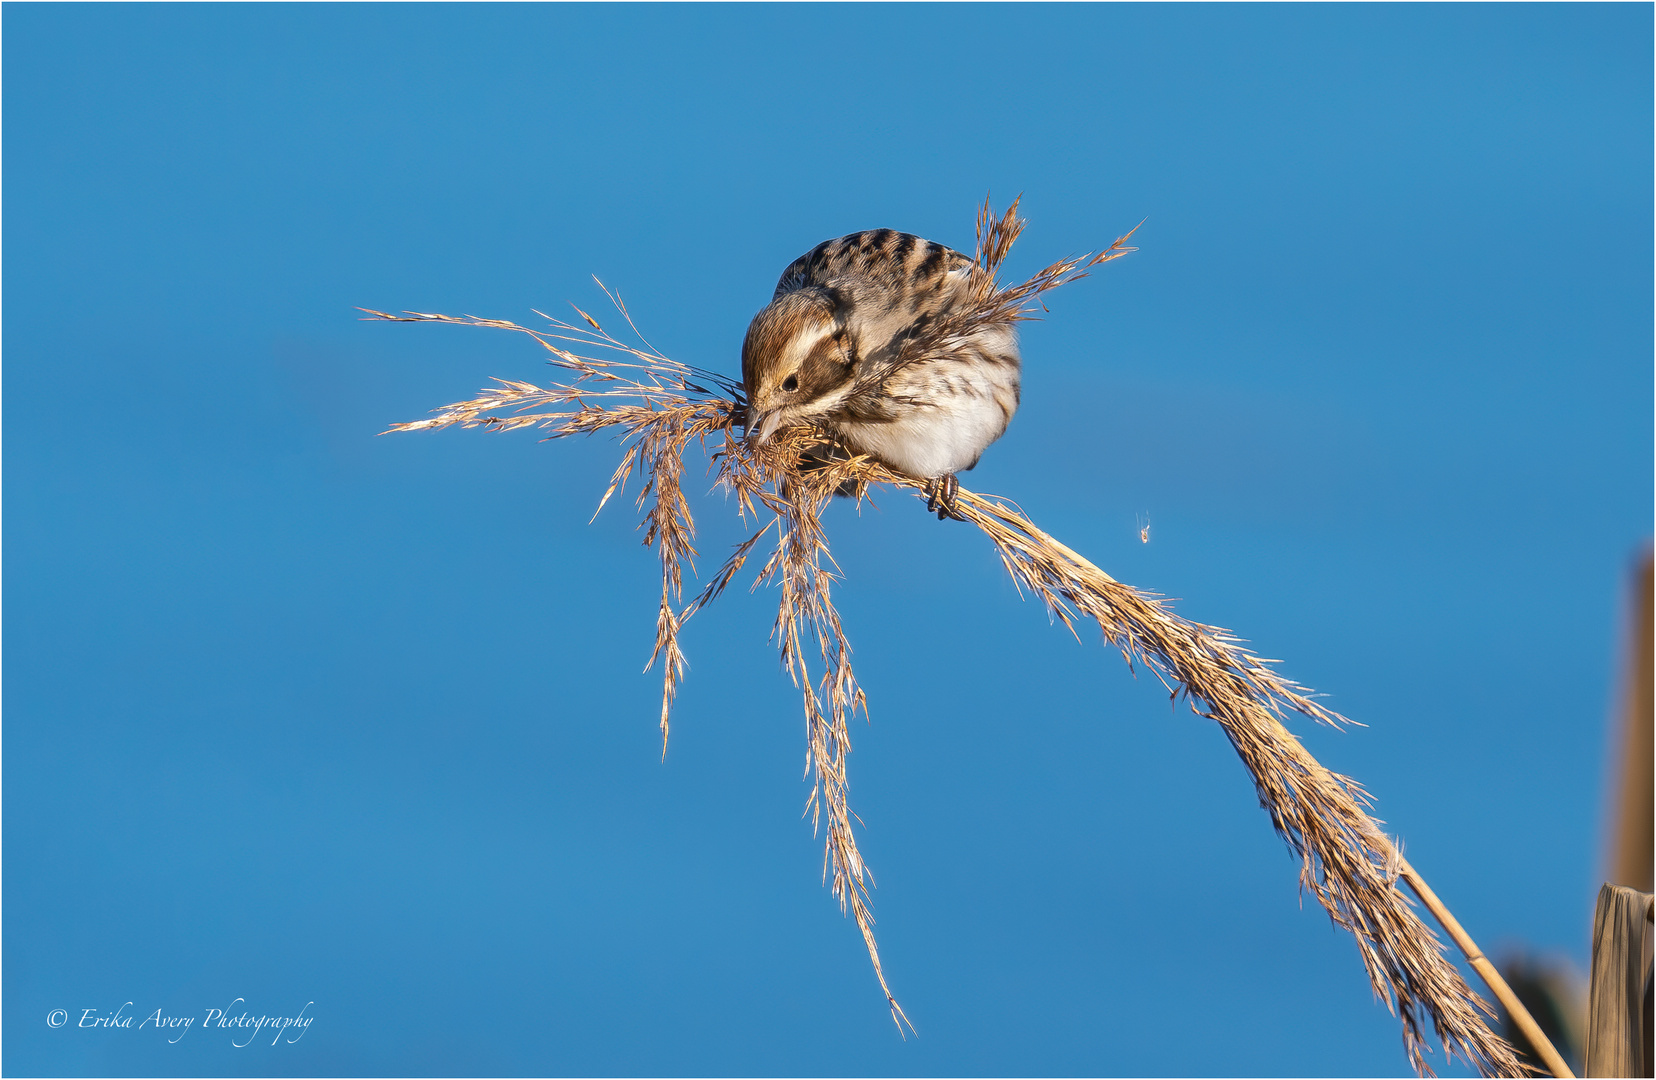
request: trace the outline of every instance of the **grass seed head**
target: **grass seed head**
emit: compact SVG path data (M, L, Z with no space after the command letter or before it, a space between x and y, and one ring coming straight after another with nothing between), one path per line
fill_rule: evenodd
M841 908L855 918L895 1023L909 1025L881 966L870 903L871 875L858 850L848 794L851 717L868 707L852 666L852 649L831 595L839 575L820 516L835 492L892 488L925 498L925 483L893 472L869 457L846 454L813 427L783 430L758 448L743 438L748 407L739 382L668 359L640 334L620 297L599 284L633 337L617 339L579 307L580 325L550 317L540 330L501 320L363 309L372 320L453 324L502 330L533 338L566 380L545 386L507 380L389 431L423 431L455 426L500 431L537 427L551 439L606 431L618 437L624 452L598 507L636 481L644 540L658 551L662 577L652 664L661 663L661 726L665 754L671 707L686 664L679 638L690 619L723 592L766 543L754 584L774 587L779 601L771 636L800 695L806 724L807 813L824 840L824 876ZM1370 797L1356 782L1322 767L1282 723L1288 712L1337 727L1347 721L1250 652L1230 632L1182 619L1160 598L1119 582L1035 526L1011 501L959 490L959 514L987 537L1019 590L1034 596L1072 633L1091 620L1132 666L1145 666L1196 713L1218 723L1253 779L1260 804L1300 864L1300 880L1336 924L1352 934L1374 991L1401 1020L1406 1051L1415 1070L1426 1076L1430 1036L1486 1075L1526 1075L1514 1051L1489 1028L1490 1008L1466 983L1398 886L1402 856L1369 812ZM918 360L944 339L1034 317L1040 296L1130 252L1130 232L1102 251L1056 261L1018 284L1001 284L1003 262L1025 226L1016 205L996 216L986 201L978 215L976 293L967 308L931 326L906 355ZM682 597L685 575L694 573L694 518L684 487L685 457L693 448L710 458L716 485L733 494L741 517L756 527L687 604Z

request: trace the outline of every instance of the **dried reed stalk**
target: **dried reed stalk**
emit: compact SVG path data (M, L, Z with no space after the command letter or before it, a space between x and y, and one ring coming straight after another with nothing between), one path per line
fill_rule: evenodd
M772 635L802 699L807 731L808 813L824 834L824 875L841 907L855 918L899 1031L908 1021L887 984L876 945L868 892L873 880L858 851L848 801L849 720L867 705L851 666L851 648L830 593L838 577L820 515L834 492L883 484L925 496L923 483L890 471L868 457L822 453L827 436L809 427L780 432L759 448L736 434L747 416L741 385L669 359L644 340L618 296L604 289L637 343L614 338L579 307L580 324L550 317L543 331L500 320L363 309L373 319L497 328L533 337L572 379L545 387L503 379L470 400L443 407L430 419L392 425L392 432L475 426L497 431L536 427L556 438L609 430L625 450L598 507L637 477L644 541L659 552L663 580L651 664L661 662L663 754L672 702L686 663L678 641L686 622L730 584L768 536L770 545L753 585L775 585L780 597ZM1427 1032L1486 1075L1525 1076L1519 1057L1483 1020L1491 1011L1446 959L1443 946L1397 886L1407 864L1368 811L1369 798L1357 782L1321 767L1281 722L1285 709L1337 727L1344 721L1222 629L1181 619L1162 600L1118 582L1036 527L1007 501L960 490L960 515L987 535L1016 584L1036 596L1074 634L1081 619L1091 619L1130 662L1145 665L1196 712L1217 722L1249 771L1272 825L1301 862L1301 881L1338 925L1352 932L1374 991L1402 1021L1405 1048L1415 1070L1429 1076ZM1023 226L1014 206L1003 215L979 214L977 255L986 281L970 310L935 329L934 341L1028 318L1039 295L1131 250L1123 237L1103 252L1057 261L1022 283L1002 285L999 269ZM689 603L683 603L683 576L695 557L693 516L683 488L684 456L693 443L707 453L718 484L734 494L741 519L757 527Z

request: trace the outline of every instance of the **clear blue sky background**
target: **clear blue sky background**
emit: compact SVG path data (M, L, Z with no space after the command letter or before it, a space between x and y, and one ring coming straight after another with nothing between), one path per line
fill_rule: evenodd
M612 282L667 353L734 374L742 331L787 262L823 238L883 225L968 247L978 200L1024 193L1030 224L1011 271L1106 242L1146 217L1138 253L1061 292L1025 336L1025 407L969 483L1014 497L1052 533L1196 619L1232 627L1367 728L1299 731L1324 762L1365 782L1417 865L1489 950L1517 940L1585 960L1626 569L1652 523L1650 6L444 7L8 5L5 10L5 1070L11 1074L833 1073L1401 1074L1398 1026L1370 996L1353 944L1309 902L1226 740L1093 640L1079 646L1015 593L983 539L900 498L831 513L846 614L873 709L850 764L888 973L920 1036L897 1038L855 932L825 891L808 823L797 699L766 640L775 597L734 592L694 626L670 754L660 762L649 654L657 573L624 505L587 524L616 453L607 441L539 445L531 433L372 437L499 376L544 378L533 344L476 330L358 323L352 304L529 319ZM82 1010L200 1015L242 997L253 1011L315 1016L302 1042L232 1048L230 1033L78 1030ZM738 536L718 497L701 501L709 562Z

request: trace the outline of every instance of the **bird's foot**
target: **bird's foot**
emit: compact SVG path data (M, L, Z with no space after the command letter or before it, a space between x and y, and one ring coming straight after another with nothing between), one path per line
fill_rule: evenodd
M952 519L963 521L967 520L958 512L958 479L953 473L943 477L927 480L925 490L928 497L927 507L928 512L935 512L940 520Z

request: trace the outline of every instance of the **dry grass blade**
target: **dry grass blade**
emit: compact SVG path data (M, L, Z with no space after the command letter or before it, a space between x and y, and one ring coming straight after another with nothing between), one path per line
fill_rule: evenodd
M549 330L535 330L507 321L406 312L400 315L360 308L373 319L398 322L434 322L507 330L534 338L550 356L549 363L573 374L571 381L546 387L504 379L470 399L439 408L431 419L391 425L390 432L438 429L453 426L505 431L531 427L549 430L548 439L610 430L622 436L624 455L598 505L599 510L636 475L643 480L636 501L643 514L644 544L657 547L663 572L655 647L646 669L661 661L663 686L660 722L665 756L672 702L687 663L677 641L683 617L673 609L682 599L684 567L694 559L694 523L682 483L684 453L690 443L704 444L712 436L734 446L734 426L745 410L738 388L722 377L674 362L645 344L627 344L604 332L593 318L577 308L588 328L548 317ZM600 354L579 354L559 341ZM712 394L708 385L729 393L727 398ZM625 315L618 296L610 298Z
M607 431L620 437L623 455L598 506L636 479L644 542L658 551L662 576L652 663L661 663L663 754L674 696L686 666L679 638L688 619L720 595L767 540L771 543L753 584L774 587L779 598L772 637L801 696L806 729L807 812L824 839L824 878L862 933L877 978L900 1032L908 1022L887 983L877 947L869 895L873 880L858 850L849 801L850 720L868 705L853 671L851 646L831 594L838 577L820 515L835 492L881 484L923 492L922 482L894 474L869 458L820 454L825 436L808 428L781 431L757 450L738 433L747 416L740 384L672 361L647 344L618 296L604 289L637 341L615 339L578 307L583 326L548 317L545 330L498 320L364 310L375 320L446 323L505 330L534 338L569 380L544 387L506 379L423 420L393 425L392 432L457 426L503 431L534 426L553 438ZM1273 826L1301 862L1301 881L1338 925L1352 933L1374 990L1400 1018L1409 1061L1427 1076L1428 1035L1487 1075L1524 1076L1517 1056L1484 1022L1491 1010L1467 985L1398 887L1399 876L1414 874L1368 810L1368 797L1357 782L1324 769L1283 725L1285 711L1335 726L1345 722L1225 631L1182 619L1162 600L1118 582L1036 527L1009 502L960 491L960 514L988 537L1019 589L1036 595L1071 632L1090 619L1132 664L1144 664L1196 712L1217 722L1246 766ZM980 211L973 302L906 344L904 358L917 361L951 337L1031 318L1039 296L1129 252L1129 232L1103 251L1057 261L1016 285L998 280L1007 254L1024 227L1015 205L1000 216ZM758 526L687 605L683 603L684 578L694 571L694 520L684 487L685 455L694 444L707 455L717 483L734 496L740 516Z
M1284 708L1333 725L1344 719L1318 705L1305 689L1282 677L1223 630L1182 620L1162 601L1114 580L1001 502L963 492L964 516L988 536L1015 577L1069 623L1076 612L1097 621L1106 638L1130 658L1148 664L1183 695L1194 711L1218 723L1252 775L1262 808L1301 862L1301 879L1337 925L1353 933L1374 990L1402 1020L1406 1051L1415 1070L1428 1075L1426 1032L1429 1028L1451 1055L1459 1054L1485 1075L1526 1075L1511 1047L1493 1033L1483 1017L1494 1015L1445 957L1443 944L1419 918L1397 883L1403 867L1398 850L1367 811L1369 797L1354 780L1328 771L1310 755L1280 721Z

